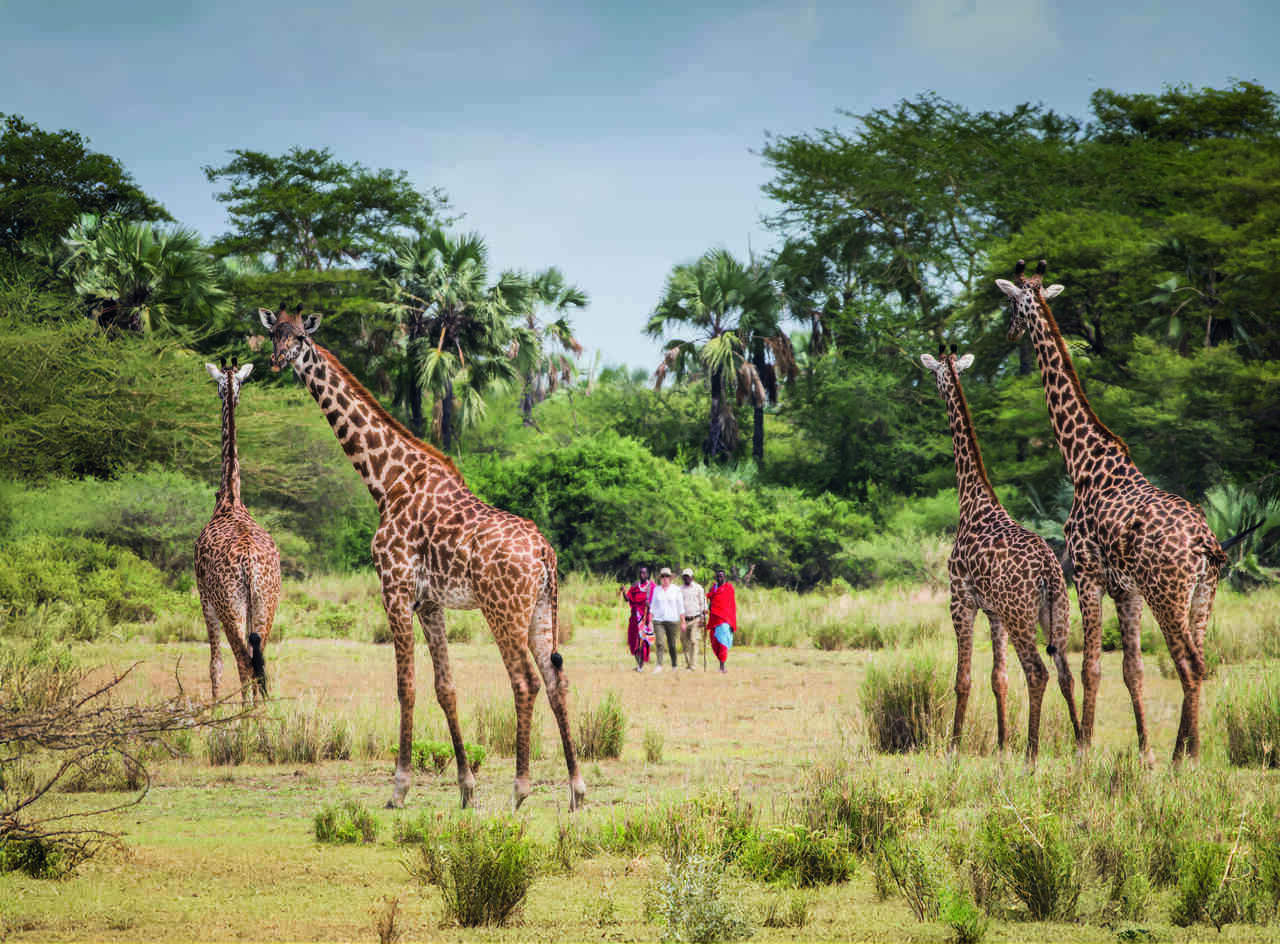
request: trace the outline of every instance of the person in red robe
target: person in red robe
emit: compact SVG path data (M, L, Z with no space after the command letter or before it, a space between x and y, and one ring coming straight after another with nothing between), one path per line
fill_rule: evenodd
M725 673L727 657L733 644L733 636L736 631L737 617L734 587L727 579L723 569L717 569L714 582L707 592L709 604L708 629L710 645L720 665L720 671Z
M653 632L650 608L656 584L650 580L647 567L639 567L637 582L621 592L623 597L630 607L630 613L627 632L627 641L629 649L636 661L636 672L642 671L644 663L648 661Z

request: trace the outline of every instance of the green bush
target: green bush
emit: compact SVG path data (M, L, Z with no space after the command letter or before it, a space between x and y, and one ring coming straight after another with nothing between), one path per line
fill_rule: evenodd
M942 661L935 653L917 650L875 660L869 664L860 691L861 702L872 749L885 753L901 753L924 748L944 734L945 709L950 687Z
M45 838L10 839L0 844L0 873L21 872L38 879L59 879L67 876L73 867L64 849L55 842Z
M955 944L980 944L985 939L990 923L988 917L974 902L969 894L945 888L940 895L938 910L938 919L951 928L952 934L950 939Z
M854 772L845 763L817 768L811 773L805 791L804 812L805 820L811 828L838 828L843 831L845 842L855 854L862 856L874 854L883 843L897 836L910 809L912 798L861 769Z
M696 854L674 863L668 862L665 876L656 887L658 917L663 925L662 941L715 942L745 940L754 933L746 918L723 899L721 891L722 865L716 858Z
M738 859L746 872L764 881L779 882L798 887L837 884L847 881L855 871L855 860L838 835L796 824L768 829L743 849Z
M917 921L931 921L938 919L943 889L935 870L934 857L927 854L919 847L900 838L893 838L881 844L876 855L876 868L884 871L904 897Z
M1016 810L996 810L986 816L981 833L981 860L1003 887L1025 906L1029 920L1069 920L1074 916L1082 888L1082 879L1076 853L1064 837L1058 819L1045 815L1023 814Z
M429 771L440 775L454 760L454 752L452 746L436 741L415 741L412 745L412 766L416 769L422 771Z
M618 696L613 692L609 692L601 703L594 709L583 709L579 714L576 727L575 742L580 759L620 758L625 737L626 719Z
M376 842L380 823L364 805L352 799L340 803L326 805L314 817L314 831L317 842L338 844L371 843Z
M443 898L445 918L463 927L500 926L508 924L520 908L537 873L537 858L534 844L526 837L524 822L501 816L485 823L467 815L420 847L420 860L409 867L411 873L422 883L440 888Z

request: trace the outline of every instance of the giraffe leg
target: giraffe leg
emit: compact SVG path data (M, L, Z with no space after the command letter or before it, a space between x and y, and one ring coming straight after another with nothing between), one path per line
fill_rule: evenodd
M1039 620L1052 657L1061 692L1066 703L1077 749L1082 749L1084 744L1082 728L1074 696L1074 681L1066 656L1066 650L1069 638L1069 602L1065 593L1060 593L1055 598L1046 600L1040 611Z
M1171 601L1152 607L1163 634L1183 691L1183 701L1172 759L1175 766L1185 758L1197 759L1199 754L1199 740L1198 729L1200 690L1206 671L1203 653L1203 629L1196 630L1196 620L1207 622L1208 612L1206 605L1212 598L1198 582Z
M1198 722L1199 700L1199 689L1207 676L1207 664L1205 658L1205 636L1216 594L1219 572L1217 568L1210 567L1201 577L1193 590L1189 613L1189 626L1191 642L1199 656L1196 662L1198 666L1197 677L1198 683L1193 704L1194 708L1189 717L1185 743L1187 755L1193 760L1198 760L1200 749Z
M242 703L246 705L252 704L252 694L250 687L252 680L252 672L247 641L247 616L244 605L238 601L218 607L218 618L226 632L227 643L234 657L239 678Z
M955 687L956 700L950 748L953 752L959 749L966 710L971 688L971 676L973 645L973 626L977 610L962 582L953 577L951 583L951 613L957 644L957 665Z
M1115 598L1117 614L1119 620L1123 649L1123 677L1130 694L1138 738L1139 755L1145 767L1154 767L1154 753L1150 745L1148 727L1145 716L1144 697L1144 672L1140 644L1142 598L1138 593L1128 592Z
M579 808L585 798L586 787L580 772L572 739L568 710L569 681L563 669L553 659L553 642L550 601L542 598L535 608L529 634L530 648L534 660L545 684L548 699L559 730L568 771L570 787L569 808L571 812Z
M996 705L997 732L998 748L1003 753L1007 745L1007 694L1008 680L1006 654L1007 644L1007 636L1003 621L998 615L987 613L991 632L993 661L991 677L991 683Z
M472 805L476 781L467 756L457 712L456 689L452 679L443 606L435 603L425 602L418 605L418 614L433 663L435 688L437 700L445 716L451 739L454 746L462 809Z
M1039 732L1043 699L1048 681L1048 670L1036 649L1035 640L1035 623L1031 622L1010 628L1009 636L1026 677L1028 696L1028 726L1026 750L1026 758L1029 764L1034 764L1038 756L1039 742Z
M1083 638L1082 675L1083 699L1081 718L1082 745L1087 748L1091 744L1094 732L1097 698L1101 674L1101 602L1103 589L1101 580L1077 569L1076 579L1078 600L1081 613Z
M392 797L387 808L402 808L411 782L413 719L416 693L415 688L414 643L412 620L413 610L413 594L410 588L394 584L384 579L382 587L383 604L389 620L395 656L397 689L400 711L399 737Z
M529 773L531 754L531 729L534 704L541 685L528 654L528 627L531 621L533 607L522 608L519 612L511 612L515 609L507 599L505 612L499 605L482 603L482 609L499 649L510 679L516 714L516 774L513 791L513 808L518 809L532 791Z
M219 697L220 685L223 669L223 662L221 652L221 641L222 631L216 608L211 602L205 602L202 606L203 613L206 625L210 650L210 665L209 670L212 696L212 700L217 701Z

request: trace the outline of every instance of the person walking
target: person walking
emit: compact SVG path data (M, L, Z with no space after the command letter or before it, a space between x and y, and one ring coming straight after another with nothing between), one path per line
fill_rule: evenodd
M659 585L653 595L651 606L657 649L657 665L653 672L662 672L664 645L668 653L671 669L678 670L677 642L678 632L683 633L686 625L684 599L682 590L672 584L672 571L666 566L659 571Z
M710 645L720 664L720 671L725 673L727 659L736 630L737 616L734 586L729 582L723 569L717 569L715 573L715 581L707 593L709 604L709 613L708 620Z
M685 610L685 624L682 630L682 643L687 670L694 670L697 642L705 628L707 611L707 600L704 588L695 581L692 569L684 568L681 574L682 584L680 588L683 598ZM704 671L705 669L705 647L704 649Z
M636 662L635 672L642 672L644 663L648 661L653 635L651 605L656 586L649 578L648 567L640 566L637 579L629 588L621 589L623 598L630 608L627 635L628 648Z

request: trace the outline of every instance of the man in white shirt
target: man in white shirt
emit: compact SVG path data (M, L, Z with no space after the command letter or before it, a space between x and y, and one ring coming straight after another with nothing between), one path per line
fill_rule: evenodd
M693 569L685 568L682 572L682 585L680 589L683 595L685 610L685 625L682 631L682 644L685 657L686 668L691 671L694 667L697 645L705 625L707 610L707 602L704 588L694 580Z
M685 624L685 611L684 596L680 588L672 584L672 571L667 567L663 567L659 572L660 580L659 585L654 592L650 607L656 640L657 662L654 672L662 672L664 644L669 653L671 669L678 670L677 649L678 633L684 632Z

